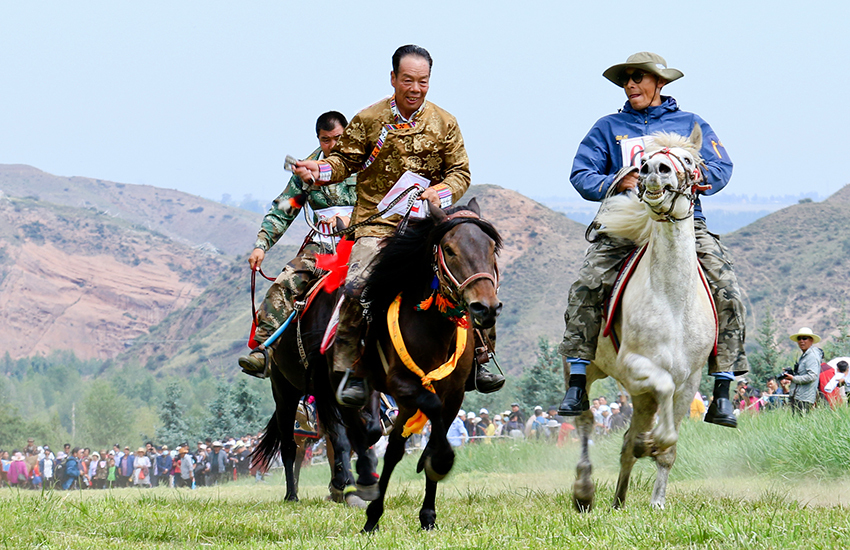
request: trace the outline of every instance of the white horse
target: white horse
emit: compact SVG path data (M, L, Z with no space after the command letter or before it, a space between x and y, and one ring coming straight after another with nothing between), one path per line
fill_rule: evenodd
M657 475L650 505L663 510L668 476L675 460L679 426L687 413L698 386L703 368L715 343L716 325L711 298L704 286L696 252L693 212L693 201L698 190L704 190L699 153L703 134L696 124L690 138L669 134L656 134L647 149L639 174L638 193L615 196L607 200L599 216L602 232L648 246L622 296L618 315L614 318L614 327L621 341L618 353L609 337L600 337L596 358L587 368L587 388L597 379L613 376L633 398L634 412L621 452L621 468L613 504L616 509L624 504L632 468L637 458L651 455L657 463ZM586 411L577 420L582 447L573 494L574 503L579 510L589 510L593 502L594 493L588 449L588 439L593 423L592 412Z

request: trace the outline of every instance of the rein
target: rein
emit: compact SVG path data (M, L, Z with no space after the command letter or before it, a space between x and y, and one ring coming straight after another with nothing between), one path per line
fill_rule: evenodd
M394 199L389 204L386 208L372 215L364 221L351 225L344 229L325 233L320 229L310 220L305 211L305 219L308 225L313 232L319 235L332 238L346 235L353 234L356 229L368 225L373 225L374 221L389 211L399 203L404 198L409 194L407 207L405 216L402 221L406 220L414 203L420 196L424 190L417 185L413 185L404 190Z
M650 206L651 211L660 217L655 222L674 223L686 220L694 215L694 202L699 191L711 189L711 185L699 185L703 178L698 166L691 172L685 170L685 164L683 160L669 149L665 147L649 155L648 160L659 154L666 156L671 162L676 172L679 185L676 189L670 189L669 192L675 195L666 212L658 212ZM676 202L681 197L687 198L690 204L688 214L683 217L678 218L672 215ZM638 197L642 202L646 189L642 181L638 183Z

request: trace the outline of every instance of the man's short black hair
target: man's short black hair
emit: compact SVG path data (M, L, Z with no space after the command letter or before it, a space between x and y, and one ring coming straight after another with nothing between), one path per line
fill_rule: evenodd
M333 130L337 124L345 128L347 125L347 121L345 117L342 113L335 111L329 111L319 116L316 122L316 132L317 138L320 131L324 131L328 132Z
M849 364L845 361L839 361L836 365L839 372L843 373L847 372Z
M410 44L398 48L393 55L392 58L393 73L397 75L398 73L401 59L409 55L414 55L425 59L429 65L429 74L432 67L433 61L428 51L420 46Z

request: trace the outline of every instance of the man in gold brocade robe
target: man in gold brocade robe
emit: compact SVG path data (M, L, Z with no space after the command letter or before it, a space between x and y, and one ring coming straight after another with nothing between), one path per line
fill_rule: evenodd
M378 212L378 204L407 170L430 180L430 185L420 197L437 207L446 208L461 198L470 184L469 162L457 120L448 112L425 100L429 87L432 59L424 48L408 44L397 49L392 58L393 67L390 77L395 94L363 110L352 119L332 153L322 161L302 161L297 163L295 173L305 181L313 178L319 185L341 181L357 171L357 201L351 221L355 225ZM359 406L365 404L368 392L363 375L357 368L363 309L359 299L370 271L369 266L381 247L381 240L393 234L402 216L393 215L357 229L351 254L334 350L334 370L338 372L352 371L338 394L342 405ZM476 387L484 394L503 387L504 377L490 373L480 365L476 372Z

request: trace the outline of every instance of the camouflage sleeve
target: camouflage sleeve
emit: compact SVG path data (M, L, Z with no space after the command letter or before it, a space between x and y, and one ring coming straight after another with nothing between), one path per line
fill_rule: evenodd
M347 178L337 186L338 201L337 205L342 206L355 206L357 197L356 194L356 174Z
M267 251L276 243L289 227L296 217L304 203L306 195L302 188L303 182L294 174L290 179L287 186L281 194L274 200L271 208L264 218L255 243L254 247Z

